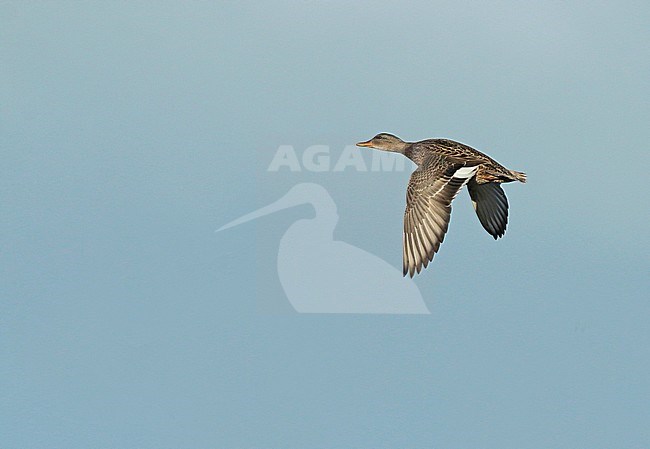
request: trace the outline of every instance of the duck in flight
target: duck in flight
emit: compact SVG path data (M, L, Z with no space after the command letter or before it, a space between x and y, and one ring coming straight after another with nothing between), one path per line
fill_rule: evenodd
M504 235L508 217L508 201L500 184L513 181L526 182L526 174L508 169L486 155L464 144L446 139L431 139L414 142L406 142L391 134L381 133L367 141L357 143L358 146L403 154L416 164L417 168L411 175L407 189L403 239L403 275L412 277L426 267L440 247L448 228L451 212L451 203L463 186L467 185L470 197L480 222L486 231L496 239Z

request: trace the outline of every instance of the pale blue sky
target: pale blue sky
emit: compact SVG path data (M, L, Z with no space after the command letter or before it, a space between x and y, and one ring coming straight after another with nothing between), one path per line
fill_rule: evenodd
M650 10L646 2L270 2L245 4L210 2L5 2L0 3L0 397L0 445L4 448L499 448L650 448L649 209L647 178L650 111ZM416 280L431 316L309 315L292 313L274 270L278 241L291 223L314 214L304 205L220 234L213 231L228 221L278 199L299 181L326 186L339 210L335 238L360 247L401 268L401 223L407 172L265 172L279 145L293 145L298 152L314 144L329 145L334 159L346 146L382 131L413 140L444 136L473 145L513 169L527 171L530 183L505 186L512 211L507 236L495 243L481 228L464 193L456 201L449 233L435 262Z

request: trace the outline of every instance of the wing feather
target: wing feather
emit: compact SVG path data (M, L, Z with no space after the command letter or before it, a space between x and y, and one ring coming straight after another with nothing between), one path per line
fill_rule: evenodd
M468 190L475 208L476 213L482 225L487 232L492 235L495 240L505 234L508 220L508 202L505 194L499 183L490 183L478 184L473 178L468 184Z
M453 161L443 156L435 154L430 156L415 170L411 176L407 190L407 203L404 220L403 257L403 273L412 277L416 272L420 273L434 257L444 239L448 226L451 213L451 203L461 189L476 173L478 166Z

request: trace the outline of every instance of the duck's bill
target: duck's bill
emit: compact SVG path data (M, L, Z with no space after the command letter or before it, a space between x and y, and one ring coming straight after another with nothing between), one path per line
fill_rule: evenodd
M360 142L355 145L362 147L370 147L372 146L371 141L372 140L368 140L370 141Z

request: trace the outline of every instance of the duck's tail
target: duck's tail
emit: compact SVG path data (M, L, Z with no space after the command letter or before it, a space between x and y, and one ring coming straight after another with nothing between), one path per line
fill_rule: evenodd
M510 170L510 172L514 178L518 181L523 182L521 183L526 183L527 179L527 177L526 173Z

